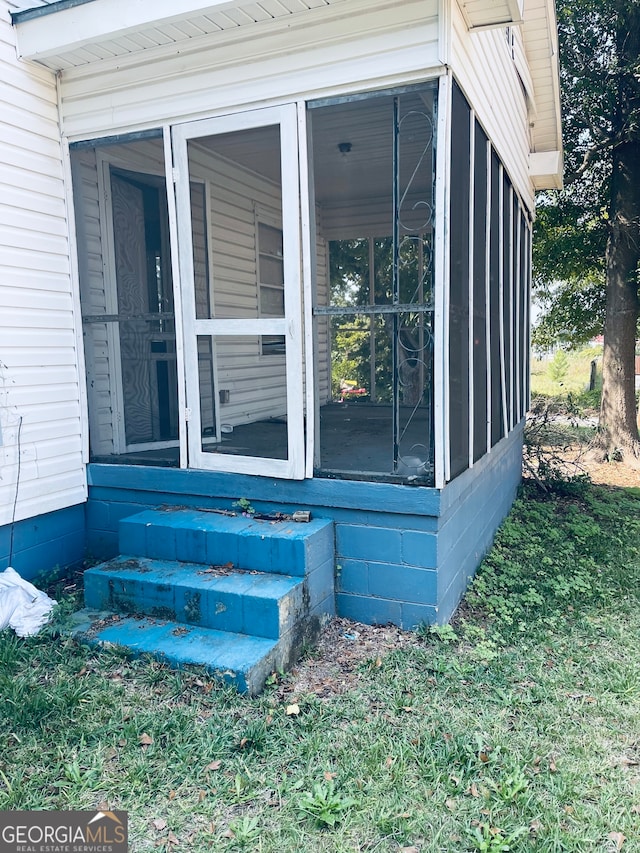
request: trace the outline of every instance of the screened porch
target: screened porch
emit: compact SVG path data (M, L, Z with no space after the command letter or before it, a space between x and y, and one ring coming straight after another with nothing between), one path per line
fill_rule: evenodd
M201 468L294 477L313 475L432 484L434 465L433 414L434 220L436 83L406 89L307 103L302 124L300 107L260 110L173 127L171 135L156 131L74 144L71 152L79 251L92 461Z

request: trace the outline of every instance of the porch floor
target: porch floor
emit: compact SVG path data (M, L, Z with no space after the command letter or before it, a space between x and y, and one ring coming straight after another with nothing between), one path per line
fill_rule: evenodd
M428 473L418 475L411 463L417 458L427 459L430 427L427 409L419 409L413 414L401 440L401 454L405 461L398 473L393 474L392 421L392 407L387 405L378 405L365 402L337 402L322 406L320 413L320 438L321 462L318 475L358 477L372 474L377 479L405 480L409 476L423 483L430 478ZM232 432L223 434L221 443L204 446L209 452L280 459L285 459L287 452L287 432L285 419L270 419L236 426ZM144 450L118 455L93 457L92 462L173 467L179 466L179 451L176 446L162 449ZM401 411L401 432L413 409L403 407Z

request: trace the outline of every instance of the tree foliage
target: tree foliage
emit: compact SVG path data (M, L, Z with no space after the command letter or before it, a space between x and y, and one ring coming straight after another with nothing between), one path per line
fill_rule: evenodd
M563 190L543 193L538 198L533 250L534 270L534 290L544 310L540 327L534 332L534 340L542 344L557 341L579 346L603 330L605 306L605 258L608 230L614 133L613 120L615 109L615 70L618 64L612 39L612 7L617 4L612 0L558 0L557 6L560 47L560 72L565 165Z
M640 5L637 0L557 0L565 155L565 189L547 193L540 197L534 244L534 287L543 305L543 317L533 339L545 345L554 340L579 345L605 330L601 427L609 442L637 446L633 392L633 357L638 318L638 262L640 258Z

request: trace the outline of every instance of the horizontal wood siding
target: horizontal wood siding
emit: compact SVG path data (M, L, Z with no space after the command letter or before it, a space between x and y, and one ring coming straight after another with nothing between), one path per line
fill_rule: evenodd
M96 159L94 150L83 150L80 156L72 158L79 255L79 274L82 310L83 314L100 315L108 313L104 283ZM110 455L114 451L113 416L117 408L111 379L113 356L108 324L93 323L85 326L83 331L89 405L90 441L93 454Z
M210 34L176 45L145 49L143 61L139 56L119 57L62 72L62 120L65 133L72 138L116 132L132 127L155 126L167 121L186 120L277 99L292 99L331 90L351 91L360 88L374 88L403 79L422 79L438 65L438 0L410 0L401 4L380 0L351 0L343 3L299 12L275 21L258 23Z
M528 173L528 157L530 149L529 124L526 97L505 28L475 32L469 32L456 2L452 2L452 55L451 66L454 74L500 157L515 187L529 210L533 210L533 190ZM522 62L522 55L518 53L518 59Z
M54 76L48 71L16 60L15 35L9 15L16 5L0 0L0 526L75 505L86 500L86 483L83 459L80 380L72 293L65 192L57 115L57 96Z

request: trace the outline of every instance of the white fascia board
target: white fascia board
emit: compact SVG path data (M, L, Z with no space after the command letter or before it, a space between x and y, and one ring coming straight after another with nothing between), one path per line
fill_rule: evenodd
M532 152L529 156L529 172L532 183L535 190L554 189L562 189L563 163L563 156L561 151L549 151L547 152Z
M179 4L172 0L94 0L90 2L66 8L16 23L18 52L21 58L36 61L63 54L95 42L122 37L130 33L158 25L176 22L194 16L204 15L241 5L241 0L180 0Z
M523 22L523 8L524 0L485 0L481 2L477 0L457 0L468 28L471 31L500 28L508 26L518 25Z

